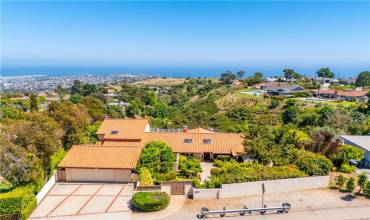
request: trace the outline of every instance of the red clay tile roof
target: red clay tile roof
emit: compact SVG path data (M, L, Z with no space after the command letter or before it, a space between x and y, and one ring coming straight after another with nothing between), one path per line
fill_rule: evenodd
M336 94L336 90L332 90L328 89L326 90L319 90L318 93L321 94L332 94L332 95Z
M345 90L341 91L337 91L337 95L344 96L353 97L357 97L366 96L368 93L368 91L360 90L359 91L355 90Z
M353 97L357 97L366 96L368 93L368 91L362 90L334 90L328 89L330 90L320 90L319 89L318 94L328 94L342 96Z
M93 145L74 145L69 151L64 158L57 167L64 168L100 168L123 169L134 169L138 161L142 150L142 146L111 146L103 145L105 146Z
M124 140L122 139L140 140L142 137L146 126L149 123L147 119L105 119L102 123L100 127L97 132L98 135L104 135L104 139L107 140Z
M216 154L231 154L235 156L239 153L241 153L244 151L243 138L241 134L225 133L186 133L180 132L176 133L154 132L145 133L143 142L146 143L153 141L162 141L168 144L172 148L173 152L186 153L201 153L208 152ZM191 143L185 143L185 139L191 139ZM206 139L210 139L210 143L206 141L209 141Z

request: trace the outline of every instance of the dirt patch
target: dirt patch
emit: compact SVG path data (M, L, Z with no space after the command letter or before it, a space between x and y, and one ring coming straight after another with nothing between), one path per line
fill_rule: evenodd
M186 81L185 78L155 78L151 79L148 79L140 81L131 84L134 85L145 85L158 86L162 87L163 86L172 86L182 84Z

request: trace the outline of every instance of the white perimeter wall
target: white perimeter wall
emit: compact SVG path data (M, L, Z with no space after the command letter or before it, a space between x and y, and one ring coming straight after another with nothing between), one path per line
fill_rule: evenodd
M263 181L250 182L230 184L223 184L221 189L193 189L193 199L206 199L229 198L245 196L261 195L262 191L262 183L266 184L265 185L265 192L266 194L286 192L302 190L309 189L324 188L328 186L329 182L329 176L320 176L316 177L310 177L296 178L275 180Z
M38 192L36 196L37 202L37 204L39 204L51 189L55 184L56 180L56 171L50 178L48 181L43 187L40 191L41 192Z

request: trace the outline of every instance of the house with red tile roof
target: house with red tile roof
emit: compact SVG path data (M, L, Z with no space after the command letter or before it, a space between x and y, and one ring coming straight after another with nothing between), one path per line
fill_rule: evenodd
M201 128L189 129L185 127L182 129L159 129L151 128L148 119L105 119L98 130L97 133L99 140L96 144L74 145L66 155L58 166L58 179L61 181L93 181L116 182L137 182L137 176L135 172L135 168L140 157L141 152L147 143L154 141L161 141L166 143L177 156L181 154L196 157L202 160L211 160L215 158L219 155L228 155L236 157L244 152L244 139L242 135L237 133L221 133Z
M362 90L336 90L328 89L326 90L320 90L316 92L316 95L319 97L326 98L330 98L341 99L349 101L367 101L368 99L368 92L370 91Z

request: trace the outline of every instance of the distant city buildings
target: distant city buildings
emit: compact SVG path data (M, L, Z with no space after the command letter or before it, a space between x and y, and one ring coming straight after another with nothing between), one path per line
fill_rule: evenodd
M98 84L114 84L120 82L125 82L129 83L148 78L147 76L130 74L110 74L108 75L75 75L59 77L52 77L37 75L33 76L17 77L4 77L0 78L0 87L2 92L10 91L13 92L17 91L22 92L38 92L53 91L57 86L61 86L63 88L68 88L73 85L73 81L78 80L83 83Z

